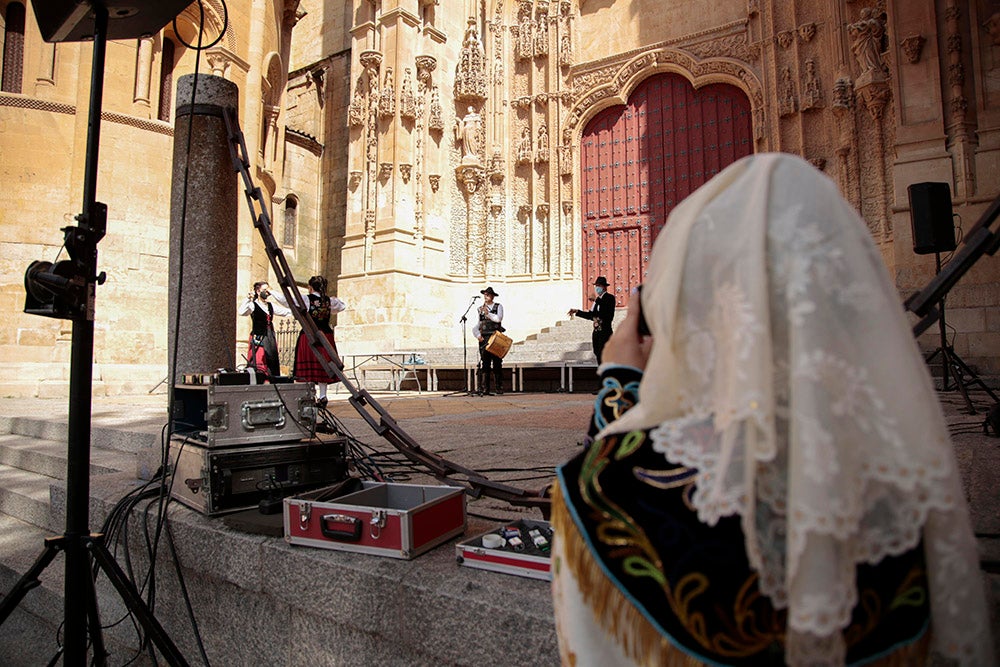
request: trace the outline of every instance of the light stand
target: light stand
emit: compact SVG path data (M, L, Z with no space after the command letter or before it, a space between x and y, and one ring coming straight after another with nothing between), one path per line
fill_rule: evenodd
M89 528L90 484L90 453L95 299L96 285L104 283L104 274L97 275L97 246L106 230L106 206L96 201L96 189L105 58L108 32L108 9L96 1L92 6L94 18L93 59L85 166L83 212L77 217L78 227L64 227L65 244L71 258L54 266L47 263L32 263L26 275L27 296L25 312L73 320L69 393L65 534L45 540L45 548L34 564L0 603L0 625L4 622L28 592L40 584L38 576L61 551L65 551L64 614L64 642L62 650L65 665L87 666L88 633L95 664L104 665L107 656L102 638L97 596L91 560L104 572L126 605L170 665L188 664L104 544L103 535L91 533Z
M465 377L466 388L464 392L459 390L445 395L446 396L462 395L471 396L475 394L471 389L469 382L470 375L469 374L467 358L467 338L466 331L467 315L472 306L479 297L473 296L468 305L460 320L462 327L463 353L463 370Z
M943 357L944 380L943 389L948 391L948 376L949 368L956 373L956 384L962 393L970 414L976 413L963 383L963 374L968 374L973 384L978 384L996 403L999 399L966 364L958 357L947 343L944 316L944 300L948 292L983 254L995 255L1000 247L1000 235L992 231L991 226L1000 214L1000 195L990 205L971 229L962 245L944 268L937 252L936 275L922 290L911 295L904 304L905 308L921 319L912 328L914 336L919 336L939 319L940 347L926 359L930 362L939 351Z

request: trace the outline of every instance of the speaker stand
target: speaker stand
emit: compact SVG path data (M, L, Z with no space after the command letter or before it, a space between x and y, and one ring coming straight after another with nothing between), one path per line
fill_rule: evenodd
M989 395L995 403L1000 402L997 396L982 380L958 355L947 341L945 311L945 299L941 298L938 321L939 327L939 347L926 357L925 361L929 364L940 354L942 371L942 391L951 391L950 376L954 376L955 386L961 394L967 407L968 414L978 414L968 392L968 386L975 385L979 387ZM936 273L941 274L941 263L940 252L935 252Z

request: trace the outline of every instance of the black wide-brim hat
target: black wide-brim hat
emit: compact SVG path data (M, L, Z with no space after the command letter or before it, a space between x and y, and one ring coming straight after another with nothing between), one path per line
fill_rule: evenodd
M482 294L488 294L494 297L500 296L499 295L499 294L495 292L491 286L488 286L488 287L480 292Z
M607 279L603 276L598 276L594 283L595 286L601 286L605 287L609 286Z

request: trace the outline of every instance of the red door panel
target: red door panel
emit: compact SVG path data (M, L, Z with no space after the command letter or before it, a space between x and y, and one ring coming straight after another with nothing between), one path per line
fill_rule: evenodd
M626 105L606 109L593 118L584 130L581 143L583 267L584 299L592 295L592 285L597 276L606 276L619 306L627 305L629 293L644 279L652 244L675 205L725 167L752 152L750 104L744 93L729 84L712 84L696 90L679 74L660 74L647 78L633 93Z

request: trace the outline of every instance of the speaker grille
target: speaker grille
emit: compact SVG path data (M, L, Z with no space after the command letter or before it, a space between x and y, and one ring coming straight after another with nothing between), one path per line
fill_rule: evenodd
M950 187L947 183L934 182L912 183L907 189L911 211L911 221L914 253L919 254L927 254L953 251L956 247Z

